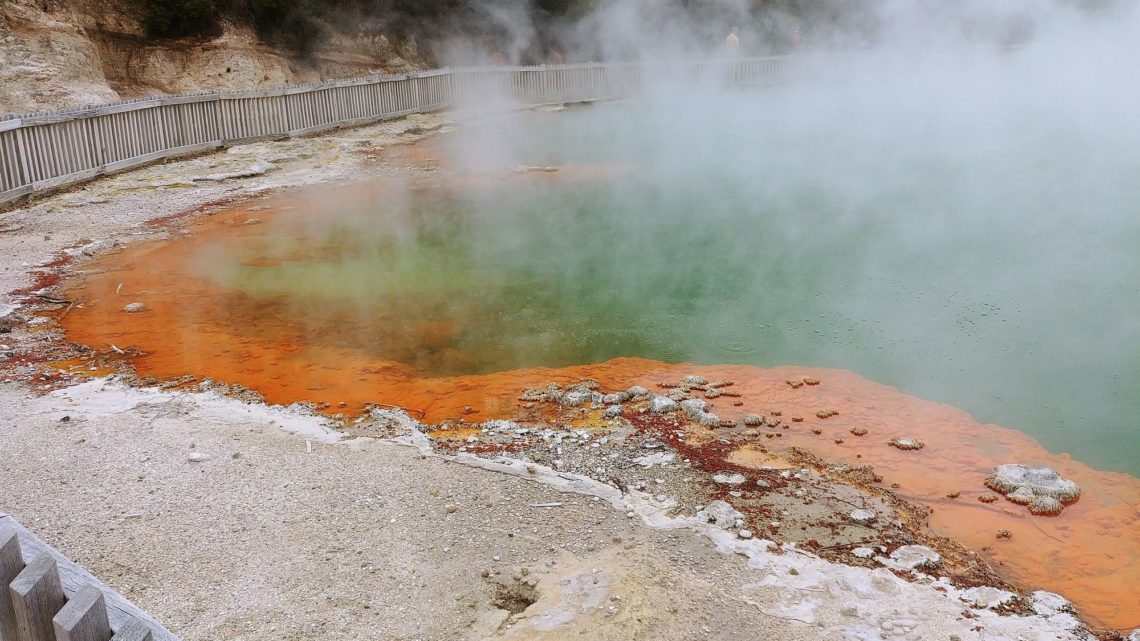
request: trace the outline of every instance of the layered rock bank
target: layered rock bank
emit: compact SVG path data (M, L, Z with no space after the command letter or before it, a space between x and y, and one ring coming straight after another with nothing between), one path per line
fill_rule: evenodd
M49 2L10 0L0 5L0 79L6 91L0 92L0 115L70 108L141 97L201 91L251 89L378 73L396 73L429 66L412 40L398 40L378 30L362 28L355 34L334 33L310 56L302 58L286 50L264 44L251 29L225 23L219 36L206 39L158 40L147 38L136 10L103 0L56 0Z

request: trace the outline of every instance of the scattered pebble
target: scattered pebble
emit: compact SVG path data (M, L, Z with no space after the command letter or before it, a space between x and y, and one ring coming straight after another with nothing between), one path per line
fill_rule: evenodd
M747 480L744 475L737 473L731 474L717 474L713 476L713 481L718 484L727 485L739 485L745 483Z

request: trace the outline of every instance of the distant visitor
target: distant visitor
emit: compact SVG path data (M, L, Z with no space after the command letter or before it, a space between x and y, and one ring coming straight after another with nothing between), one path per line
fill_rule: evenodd
M725 49L727 57L732 58L740 57L741 53L741 46L737 28L733 27L725 40Z

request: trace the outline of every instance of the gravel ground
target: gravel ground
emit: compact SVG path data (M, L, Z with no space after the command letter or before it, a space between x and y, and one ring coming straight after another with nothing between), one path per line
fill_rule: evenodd
M388 441L359 439L336 443L320 433L319 420L209 394L181 394L136 389L95 381L36 398L17 383L0 384L0 439L3 509L187 639L477 639L503 636L533 639L730 639L749 629L764 629L767 639L979 638L969 630L980 623L993 639L1076 638L1039 618L1004 617L982 610L964 619L963 602L928 585L908 583L883 570L836 566L803 554L769 554L764 543L720 536L685 520L655 519L653 513L588 495L559 490L540 474L533 479L466 465Z
M1070 615L1004 616L962 602L986 601L928 578L912 584L881 568L837 566L790 548L774 553L764 540L741 541L733 533L684 517L665 516L647 502L586 478L542 468L533 472L468 456L444 457L376 438L342 439L323 430L319 419L207 393L163 392L95 381L40 395L30 388L32 369L20 365L0 375L0 512L7 512L188 640L221 639L728 639L761 630L764 639L1081 639ZM361 177L378 171L363 151L415 140L446 124L440 116L422 116L315 138L262 143L114 176L0 215L0 292L30 286L30 273L68 248L77 256L161 232L145 222L223 199L249 198L266 190ZM0 300L0 320L12 333L0 335L8 355L35 349L38 332L29 330L15 295Z

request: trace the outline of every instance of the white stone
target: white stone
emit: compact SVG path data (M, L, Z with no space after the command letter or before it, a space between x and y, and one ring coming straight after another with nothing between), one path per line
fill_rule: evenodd
M141 302L132 302L123 307L123 311L127 313L138 313L144 311L148 309L146 305Z
M877 514L874 510L864 509L857 509L850 512L849 517L853 522L865 524L874 522L877 518Z
M1051 624L1066 630L1077 632L1085 629L1085 625L1072 614L1066 613L1059 613L1046 618Z
M854 556L861 559L870 559L874 555L874 551L870 548L866 547L857 547L851 551Z
M919 569L938 567L941 563L941 558L936 552L926 546L916 545L903 545L890 554L889 558L883 557L876 557L876 561L890 568L907 571Z
M1080 494L1080 488L1075 482L1062 478L1053 468L1043 467L1034 467L1018 464L1005 464L997 466L992 474L985 482L988 487L1004 494L1011 494L1020 489L1024 490L1023 494L1038 496L1050 496L1067 503L1075 500Z
M679 406L676 401L664 396L656 395L649 400L649 409L653 412L659 414L673 412L677 410Z
M562 400L563 404L569 407L576 407L582 405L588 401L592 401L592 394L590 391L581 390L577 391L570 391L563 395Z
M708 412L702 412L694 417L693 417L698 423L710 427L715 427L719 426L720 420L718 415Z
M742 539L750 539L753 537L753 533L749 530L745 529L738 530L738 536Z
M705 412L708 406L708 403L702 399L689 399L681 402L680 405L682 410L690 417L695 419Z
M645 468L650 468L656 465L665 465L672 462L676 456L670 452L655 452L655 453L633 458L632 462Z
M727 485L740 485L747 481L746 477L738 473L728 475L724 474L718 474L713 476L713 481L718 484Z
M1035 591L1030 596L1030 604L1033 611L1038 615L1048 617L1058 614L1072 611L1072 605L1068 600L1057 594L1044 591Z
M1013 602L1018 597L1014 593L987 586L970 588L961 592L961 598L975 607L986 609L991 609L1001 605Z
M706 507L698 512L696 516L700 521L708 523L713 523L719 527L726 529L734 527L738 519L742 519L743 515L729 504L723 501L718 500L712 502Z
M522 431L517 423L507 420L496 419L487 421L482 424L483 429L500 431L501 432Z

